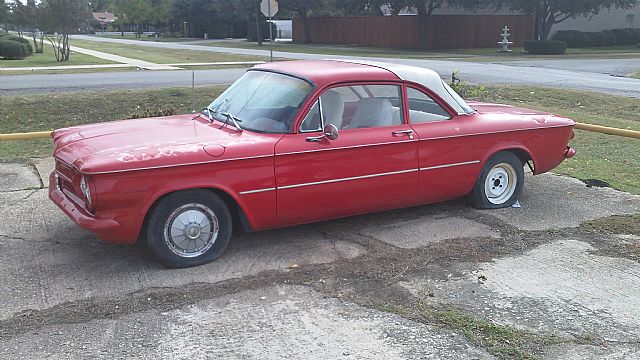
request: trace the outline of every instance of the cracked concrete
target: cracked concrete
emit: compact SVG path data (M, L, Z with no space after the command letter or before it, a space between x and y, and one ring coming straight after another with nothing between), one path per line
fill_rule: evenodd
M328 263L343 258L353 258L361 255L366 251L360 245L338 240L329 240L311 226L235 236L225 255L216 262L199 267L197 272L192 269L165 270L153 260L145 248L105 244L64 217L48 199L46 190L39 190L30 200L16 209L16 199L23 199L20 192L0 194L0 211L5 215L0 227L1 234L19 234L19 224L30 223L29 232L19 239L16 235L0 244L0 260L1 264L0 283L5 288L3 306L0 310L0 320L9 317L13 314L28 309L44 309L67 301L123 295L143 289L154 287L175 287L195 282L210 283L254 275L268 270L287 271L292 264L301 267L310 264ZM12 281L18 278L22 281Z
M633 359L639 352L640 304L635 290L640 286L639 263L619 250L640 243L636 232L606 233L575 227L582 221L615 214L640 213L638 197L609 189L587 188L575 179L548 174L528 179L521 200L523 207L478 212L457 201L258 233L234 235L227 253L215 263L190 269L168 270L159 266L142 246L106 245L68 220L47 198L47 189L0 191L0 280L2 309L0 313L0 358L211 358L217 356L230 359L323 358L365 359L370 358L490 358L488 351L469 342L458 329L445 329L416 316L411 307L428 292L427 303L434 306L453 306L476 317L512 327L560 336L568 342L536 350L535 355L548 359L581 358ZM53 162L45 159L32 162L37 172L49 175ZM8 165L17 174L33 173L33 167Z
M592 337L603 346L626 344L619 351L626 354L630 348L640 355L640 299L637 291L640 280L640 262L595 254L596 248L589 244L578 240L566 239L545 244L523 254L477 265L461 264L456 268L461 275L444 281L422 276L417 276L401 284L417 296L428 292L432 295L423 299L429 304L453 306L498 323L532 331L558 335L564 338L577 338ZM565 354L576 344L561 346L548 353L550 358L555 353ZM599 348L600 353L607 352Z
M393 221L390 223L373 225L362 230L359 233L385 242L391 245L402 248L416 248L424 246L430 243L450 239L476 237L489 237L496 238L500 237L499 233L487 225L481 224L471 220L456 216L430 216L416 219L401 221Z
M14 191L32 188L38 188L42 187L39 177L35 168L28 164L10 163L0 163L0 192Z
M50 157L46 158L42 158L32 159L31 162L36 169L39 177L41 181L43 187L49 187L49 176L53 171L55 167L55 162L53 158Z
M582 222L615 215L640 213L640 196L621 192L610 188L587 187L584 183L576 179L551 173L534 176L526 176L525 183L525 188L520 198L521 208L508 208L482 211L482 213L493 216L510 225L523 230L544 230L577 227Z
M200 302L184 308L167 312L149 311L127 316L116 321L107 319L66 326L51 326L44 329L23 334L0 345L0 357L18 357L23 359L60 358L127 358L134 354L136 358L145 359L167 358L176 359L212 358L217 359L411 359L492 359L487 352L472 345L461 335L394 315L327 298L305 287L293 286L273 286L259 291L253 290Z

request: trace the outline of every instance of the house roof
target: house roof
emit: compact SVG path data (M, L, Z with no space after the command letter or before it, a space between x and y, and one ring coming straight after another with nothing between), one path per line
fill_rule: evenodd
M94 12L92 13L94 20L107 23L111 23L117 20L117 18L113 13L105 12Z

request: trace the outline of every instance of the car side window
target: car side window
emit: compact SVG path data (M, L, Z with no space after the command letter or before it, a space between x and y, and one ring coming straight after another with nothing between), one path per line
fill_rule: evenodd
M340 130L378 127L403 124L404 120L402 114L401 87L397 85L356 85L354 86L343 86L331 88L323 93L320 98L320 111L324 125L333 124Z
M433 99L429 96L418 90L413 88L407 88L407 95L409 111L409 116L410 122L414 124L447 120L452 118L450 114Z
M300 132L316 132L322 130L322 123L321 119L319 101L316 101L305 117L301 124L300 128Z

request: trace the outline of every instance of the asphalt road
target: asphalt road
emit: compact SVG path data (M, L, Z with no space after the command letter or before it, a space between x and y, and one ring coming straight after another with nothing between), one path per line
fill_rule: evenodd
M173 87L191 87L192 72L188 70L172 71L174 70L160 71L139 70L140 71L65 74L45 74L0 76L0 94L48 93L53 92L93 91L125 89L135 89ZM207 85L230 84L242 75L246 71L243 69L222 69L218 70L200 70L196 72L195 85Z
M433 69L446 78L458 69L460 78L472 83L493 84L510 84L568 88L593 91L640 98L640 79L625 78L607 75L600 72L610 60L580 60L580 66L577 70L571 65L578 60L554 60L552 64L546 67L538 62L536 64L515 62L498 64L436 60L397 59L383 58L369 58L345 56L274 52L274 57L294 59L363 59L408 64ZM185 86L190 84L191 71L158 71L151 75L144 71L140 73L107 73L60 75L21 75L0 77L0 94L31 93L59 91L96 90L107 89ZM98 38L98 41L130 43L142 46L215 52L262 56L268 56L269 52L265 50L225 48L179 43L149 42L104 38ZM200 70L196 72L197 84L219 84L230 83L242 74L242 70ZM639 60L625 60L630 68L637 64L640 68Z

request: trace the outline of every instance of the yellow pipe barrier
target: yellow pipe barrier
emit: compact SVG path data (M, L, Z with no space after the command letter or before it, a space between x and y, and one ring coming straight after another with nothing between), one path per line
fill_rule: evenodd
M29 140L46 138L50 138L51 134L51 131L44 131L40 132L17 133L7 134L0 134L0 141L8 141L25 140Z
M618 136L635 138L640 139L640 131L628 130L583 123L576 122L575 129L601 133ZM0 141L8 141L29 140L46 138L50 138L51 134L51 131L43 131L41 132L15 133L9 134L0 134Z
M640 139L640 131L628 130L602 126L582 123L576 123L575 128L576 129L607 134L609 135L613 135L633 138Z

